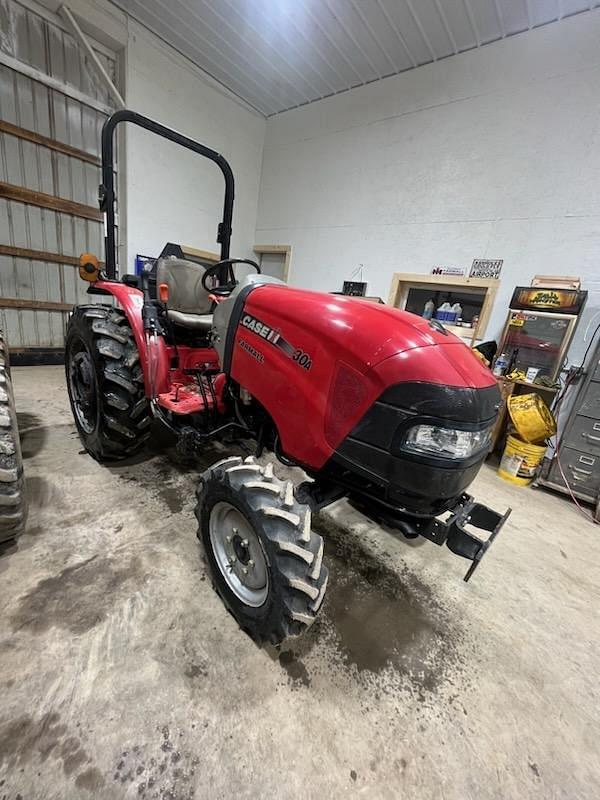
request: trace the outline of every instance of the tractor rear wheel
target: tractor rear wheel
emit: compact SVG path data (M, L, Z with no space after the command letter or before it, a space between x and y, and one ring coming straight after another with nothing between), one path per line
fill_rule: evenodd
M22 457L8 356L8 347L0 330L0 543L16 538L23 530L27 515L27 506Z
M125 314L121 309L100 305L88 305L75 308L67 326L65 363L68 392L74 419L84 447L97 461L107 461L125 458L138 451L149 436L150 417L149 406L144 390L143 375L133 334Z
M277 645L289 637L301 635L313 623L322 605L329 573L323 563L323 539L311 530L311 513L307 505L297 502L291 482L274 477L272 463L263 468L252 458L231 457L215 464L202 475L197 492L196 514L199 524L198 536L203 541L216 590L240 626L259 644L269 643Z

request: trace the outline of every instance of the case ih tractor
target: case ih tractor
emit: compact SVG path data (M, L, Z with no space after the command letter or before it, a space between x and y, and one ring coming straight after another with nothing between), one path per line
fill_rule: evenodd
M150 434L151 418L157 419L177 437L179 449L190 456L203 452L211 441L250 443L257 457L266 449L284 464L302 467L309 479L297 486L276 476L272 462L262 467L253 456L224 458L202 474L198 485L196 517L216 589L242 628L258 642L277 644L308 629L322 606L328 575L323 559L323 540L311 529L311 514L345 496L366 515L411 537L423 536L471 561L466 581L507 518L475 502L465 491L477 473L487 453L500 398L493 375L464 344L435 321L357 299L292 288L267 275L252 261L229 257L235 179L226 160L213 150L132 111L113 113L103 127L100 202L106 225L104 272L93 255L82 255L80 273L90 284L88 293L110 298L112 305L93 304L75 307L68 326L66 345L66 374L72 410L84 447L101 463L126 458L141 447ZM208 268L176 255L159 257L150 272L117 280L113 146L115 127L124 121L137 125L214 161L225 179L223 219L217 228L222 260ZM252 268L252 273L236 281L237 263ZM489 533L481 540L471 526Z

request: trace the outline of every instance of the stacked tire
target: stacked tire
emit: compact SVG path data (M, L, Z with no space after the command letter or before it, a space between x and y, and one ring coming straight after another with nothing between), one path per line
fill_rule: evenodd
M22 457L9 363L8 346L1 330L0 332L0 543L14 539L24 530L27 514L27 507Z

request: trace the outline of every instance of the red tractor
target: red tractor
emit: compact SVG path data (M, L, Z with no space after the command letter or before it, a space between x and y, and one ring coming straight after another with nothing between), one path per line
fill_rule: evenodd
M125 110L112 114L103 127L100 202L106 225L104 272L92 256L82 255L80 274L90 282L88 293L109 297L113 304L76 306L69 322L66 341L66 377L74 418L86 450L100 462L126 458L139 449L150 435L151 418L161 421L177 438L179 448L189 456L202 452L211 441L250 443L257 456L268 448L282 463L301 467L309 478L298 486L277 478L271 462L262 467L253 456L225 458L203 473L198 486L196 516L217 591L243 629L260 642L279 643L308 629L322 606L329 573L323 563L323 540L311 529L311 514L345 496L366 515L411 537L423 536L471 561L467 580L507 518L475 502L465 491L486 457L500 399L494 376L461 341L438 324L398 310L356 299L292 288L262 272L256 262L229 257L234 188L232 171L222 155L137 113ZM218 231L222 260L208 268L179 256L177 247L157 260L150 272L117 280L113 146L115 127L124 121L135 124L214 161L225 178L224 212ZM234 265L242 263L255 271L236 281ZM468 525L490 533L481 540Z

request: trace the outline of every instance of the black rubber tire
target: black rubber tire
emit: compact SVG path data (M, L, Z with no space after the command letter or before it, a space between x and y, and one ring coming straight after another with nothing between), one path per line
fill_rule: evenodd
M82 442L86 450L99 462L119 460L130 456L140 449L148 438L151 420L148 400L145 396L143 376L136 343L125 313L121 309L96 304L76 307L69 320L66 336L65 362L68 391L74 418ZM78 415L70 375L75 357L84 350L91 358L94 380L95 408L87 431Z
M196 516L199 524L198 537L203 542L216 591L239 624L257 643L279 645L286 639L303 634L315 620L323 602L329 572L323 564L323 539L311 530L311 512L307 505L298 502L293 493L293 485L274 476L272 466L262 467L252 458L231 457L215 464L202 475L197 492ZM223 575L216 559L210 537L209 522L212 508L221 500L231 504L246 518L260 542L267 565L269 580L268 594L263 604L258 607L248 606L233 592Z
M0 543L14 539L23 531L27 516L27 500L22 457L9 362L8 349L2 331L0 331Z

